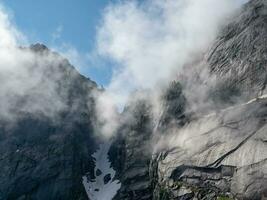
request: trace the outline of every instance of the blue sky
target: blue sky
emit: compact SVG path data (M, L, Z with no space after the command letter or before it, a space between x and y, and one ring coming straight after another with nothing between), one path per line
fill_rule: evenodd
M177 20L169 19L163 19L159 16L155 17L149 8L153 5L153 0L139 7L138 5L133 6L130 2L145 2L147 1L99 0L0 0L12 16L12 19L18 29L26 36L30 43L43 43L49 47L66 54L70 60L81 73L107 88L115 79L124 80L119 83L112 84L123 87L127 79L129 85L134 84L139 81L141 85L148 82L148 85L154 85L147 81L147 77L152 75L155 83L159 78L166 74L170 58L169 54L174 54L169 52L170 48L167 43L160 44L162 50L158 51L158 46L153 46L157 40L159 42L163 41L165 36L173 35L171 27L180 27L176 24L180 21L179 11L171 12L171 10L164 11L169 12L167 16L172 16ZM110 57L97 56L92 58L93 53L96 48L97 27L101 25L106 34L103 38L111 36L105 44L107 52ZM228 11L235 3L229 0L214 4L213 0L206 0L204 5L209 5L213 6L215 11L220 4L224 5L224 9L221 8L220 15L209 12L214 19L217 15L218 20L214 20L205 23L212 27L216 27L216 24L220 17L226 15ZM185 21L192 20L199 25L204 23L194 15L202 15L210 10L209 6L203 8L202 3L197 3L201 6L191 12L189 6L190 17L186 17ZM108 23L101 24L104 13L104 8L111 3L115 5L115 9L109 13ZM180 43L184 43L184 39L179 38L179 33L173 42L171 41L170 46L184 49ZM168 22L164 25L175 23L167 29L163 29L165 34L160 33L162 20ZM178 54L173 56L174 63L169 66L176 66ZM69 50L75 50L78 56L70 56ZM125 44L124 38L131 38L129 44ZM237 5L248 0L236 0ZM163 52L163 46L166 46L166 53L165 58ZM206 42L206 30L202 40ZM163 1L167 9L168 1ZM199 29L187 32L191 33L199 31ZM125 5L117 2L129 2ZM121 60L125 66L121 69ZM151 37L147 38L148 29ZM152 54L144 56L143 52ZM188 30L190 28L185 25L184 29ZM158 35L163 35L159 38L153 38ZM179 5L178 1L170 1ZM117 78L113 76L117 73ZM167 59L168 63L163 62ZM155 29L158 23L159 27ZM143 76L144 80L140 81Z
M67 44L78 50L79 54L84 56L93 50L95 46L96 27L100 23L103 10L108 4L116 0L3 0L1 1L13 16L13 20L19 30L26 35L30 43L40 42L45 44L49 47L61 46L63 44ZM95 63L88 62L82 64L85 66L77 66L82 74L94 80L101 85L107 85L111 77L111 67L112 63L110 63L106 60Z

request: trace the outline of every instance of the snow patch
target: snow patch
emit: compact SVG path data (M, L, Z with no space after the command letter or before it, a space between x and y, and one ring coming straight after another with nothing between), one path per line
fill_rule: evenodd
M112 142L108 142L110 143L105 143L101 144L99 148L92 156L95 160L95 167L94 171L95 179L91 179L88 175L83 176L82 179L84 187L86 191L87 195L90 200L112 200L112 199L120 188L121 187L121 183L117 180L113 180L115 176L115 172L113 168L111 168L111 164L108 158L108 152L110 148ZM107 176L111 177L107 180Z

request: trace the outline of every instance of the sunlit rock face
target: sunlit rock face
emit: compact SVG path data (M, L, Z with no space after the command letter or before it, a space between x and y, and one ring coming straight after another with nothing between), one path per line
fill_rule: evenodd
M158 180L161 184L161 186L171 198L190 196L190 198L199 198L203 196L215 198L219 196L224 196L252 199L260 199L267 189L267 166L266 157L267 159L266 127L267 99L265 98L251 102L224 110L219 113L215 113L202 117L187 124L169 139L169 147L173 147L169 151L160 153L158 165ZM184 189L188 191L183 194Z
M238 13L236 15L226 27L224 27L216 41L207 54L207 61L210 67L210 71L218 76L218 79L222 81L219 85L222 89L218 88L219 92L224 93L223 89L230 89L236 93L239 91L246 94L248 98L254 97L260 93L266 93L267 75L266 67L267 63L267 2L264 0L252 0L244 6L244 8Z
M82 177L86 172L93 173L94 167L94 162L91 156L96 149L96 145L94 137L94 123L95 119L93 91L97 89L96 84L90 80L80 75L68 61L57 54L50 51L43 45L37 44L23 50L24 51L29 51L38 57L51 58L56 62L36 62L31 66L33 75L39 75L33 72L45 72L40 75L40 80L33 85L32 89L28 90L13 98L14 102L12 117L15 112L17 118L5 118L0 120L0 152L1 156L0 163L0 200L31 199L47 200L50 199L62 199L66 200L81 199L88 199L82 183ZM61 109L50 115L55 110L54 103L55 98L60 101ZM53 91L52 95L46 92L50 85L54 87L49 91ZM24 82L29 82L30 76L25 78ZM45 103L50 106L52 109L43 105ZM2 85L6 79L1 79ZM48 115L44 114L43 111L47 111ZM22 65L21 68L26 67Z
M192 104L182 80L174 80L163 92L156 113L153 106L154 101L144 95L137 95L145 98L131 100L119 117L119 127L112 141L102 143L94 137L95 133L99 133L95 105L95 92L99 90L94 82L80 75L68 61L41 44L19 50L32 52L38 58L27 66L28 72L34 76L22 76L18 73L9 80L0 72L0 92L1 97L0 108L10 111L12 115L5 116L0 112L0 200L47 200L51 199L78 200L190 200L263 199L267 198L267 126L266 122L267 112L267 98L266 94L267 74L267 0L252 0L223 27L217 39L205 55L203 62L209 74L217 79L211 86L208 79L204 81L208 86L208 100L215 104L203 112L198 112L190 107ZM16 87L10 85L14 81L18 83L30 83L18 92ZM7 110L2 102L7 93L12 101L7 102L9 106ZM38 79L27 79L24 77L34 77L39 74ZM228 102L222 106L215 107L222 102ZM6 82L10 88L4 87ZM197 94L203 93L200 89ZM194 82L190 85L194 87Z
M154 149L143 162L143 166L149 160L149 172L135 170L129 182L122 181L123 190L119 191L120 199L151 199L155 200L192 199L267 199L267 151L266 134L267 98L265 89L267 82L267 42L267 2L263 0L253 0L246 4L240 11L236 13L227 25L223 27L217 39L206 54L203 61L211 76L216 76L216 82L210 86L210 101L214 101L214 105L227 102L227 103L214 109L209 109L205 114L192 112L187 103L187 96L177 84L171 84L167 90L166 101L163 101L161 116L155 116L159 121L152 124L152 144L151 138L143 136L144 131L134 134L128 129L123 129L127 132L115 143L118 148L111 148L111 155L120 157L121 166L129 166L128 156L135 155L137 160L140 154L136 154L136 149L130 146L135 144L140 149L150 148ZM130 186L139 183L142 176L149 173L149 182L136 188ZM127 171L118 167L118 179L123 180L127 179ZM146 193L141 193L142 189L146 189L149 184L150 195L146 197ZM127 126L132 128L135 126L131 123Z
M209 114L200 116L196 113L182 128L177 126L167 141L168 150L161 152L152 162L152 172L157 178L157 183L154 190L154 199L216 199L221 198L236 199L264 199L267 195L267 168L266 117L267 113L266 106L267 101L265 93L266 82L267 58L267 2L262 0L255 0L250 2L225 26L217 39L208 52L205 62L210 69L210 73L217 76L217 83L213 87L212 96L217 103L227 101L235 95L236 101L231 105L223 109L209 112Z

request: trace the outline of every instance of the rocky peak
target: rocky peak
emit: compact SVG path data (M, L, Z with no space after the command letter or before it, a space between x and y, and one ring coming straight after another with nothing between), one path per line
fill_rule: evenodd
M77 199L84 200L88 199L86 192L82 184L82 178L85 173L94 174L94 163L92 155L95 150L97 145L94 126L96 118L96 113L94 109L95 101L93 95L93 91L97 90L97 85L93 82L81 75L71 66L67 60L62 58L59 54L55 54L56 62L50 62L51 57L46 60L46 53L37 56L38 62L21 63L20 70L23 76L18 75L16 81L23 84L24 88L23 92L18 93L16 89L10 86L9 95L16 95L7 103L12 103L12 116L16 115L16 119L7 122L0 119L0 164L1 168L0 173L0 200L18 200L36 199L40 200L51 199L63 199L70 200ZM34 53L45 52L51 52L48 48L41 44L36 44L29 47ZM0 84L0 90L4 91L5 84ZM10 79L0 79L4 83ZM9 97L3 96L2 101ZM29 49L22 47L22 51Z
M49 50L45 45L40 43L38 43L30 45L30 49L36 52L40 52L49 51Z

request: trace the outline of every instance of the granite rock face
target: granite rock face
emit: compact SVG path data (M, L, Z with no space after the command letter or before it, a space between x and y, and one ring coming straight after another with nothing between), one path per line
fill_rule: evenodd
M267 2L264 0L252 0L244 6L242 10L236 15L226 27L224 27L216 41L207 54L207 62L210 67L210 71L218 76L218 79L222 81L222 83L218 85L223 89L218 92L220 92L224 89L232 90L235 94L239 91L246 95L249 98L254 97L259 94L266 93L267 75L266 67L267 63Z
M156 169L151 170L157 177L157 184L154 191L154 199L262 199L266 198L267 189L266 142L266 117L267 113L266 106L267 100L265 95L255 99L255 97L266 93L267 45L267 2L263 0L255 0L246 4L238 14L223 28L221 33L207 54L206 61L210 69L210 73L217 76L216 95L230 100L231 95L242 96L242 100L224 109L215 111L203 116L191 117L183 127L177 127L176 135L171 137L171 141L168 145L169 149L159 153L152 163L156 163ZM251 100L246 102L247 98Z
M179 81L173 81L162 95L160 115L156 116L149 98L132 100L120 115L120 127L108 154L112 167L117 172L115 177L96 170L96 175L103 175L105 183L119 179L121 183L121 187L114 199L119 200L190 200L263 199L267 199L267 97L266 93L267 75L267 0L250 0L230 21L222 30L203 60L211 76L216 76L217 82L210 89L215 101L228 101L227 106L223 106L205 113L187 112L188 100ZM16 115L16 119L11 121L0 119L0 200L45 200L49 199L80 200L88 199L82 184L82 178L85 174L94 180L94 159L90 156L94 153L99 142L94 136L97 120L94 93L99 90L94 82L80 75L69 62L43 45L37 44L25 49L41 57L50 54L61 60L54 63L48 62L43 70L44 74L40 81L29 93L16 96L12 110ZM49 95L44 93L42 89L46 88L52 80L55 87L53 93L62 104L62 108L52 118L39 112L27 112L30 104L38 111L40 103L54 104ZM34 63L33 72L41 67L38 63ZM239 101L229 101L234 95Z
M0 164L1 168L0 173L0 200L33 200L62 199L66 200L81 199L88 199L82 184L81 177L87 172L93 172L94 164L91 154L95 151L96 141L94 137L94 123L95 119L93 91L97 89L97 85L92 81L80 75L69 62L57 54L52 52L42 44L37 44L23 50L28 51L29 49L32 53L41 57L50 55L55 57L61 61L53 63L48 63L43 70L45 72L39 85L36 85L36 91L34 88L28 93L16 98L13 109L16 114L17 118L11 121L3 120L0 121ZM56 92L64 104L64 109L60 110L55 116L51 117L46 116L41 113L32 113L22 109L29 101L33 107L38 107L42 97L49 99L49 94L43 94L42 88L47 81L55 81ZM36 63L33 67L33 71L38 69L39 65ZM52 79L51 76L59 76L61 79ZM38 99L33 102L32 99Z
M131 175L132 182L127 182L129 174L125 168L118 170L119 177L122 181L122 189L119 193L119 199L143 199L139 196L146 197L146 193L138 193L149 186L152 193L144 199L160 200L221 199L267 199L267 145L266 140L267 126L266 122L267 110L267 98L266 94L267 72L267 0L252 0L245 5L222 30L217 39L206 54L203 62L209 69L210 75L216 76L216 84L211 87L211 94L217 97L213 100L227 101L228 106L223 106L215 110L209 110L207 114L191 113L186 113L186 97L178 83L171 84L167 91L166 99L163 100L162 113L158 123L152 123L149 133L156 134L160 133L165 136L156 141L152 140L152 146L162 142L160 150L151 152L146 158L143 164L149 160L148 183L138 188L131 187L135 182L137 185L140 175L147 174L146 170L135 170ZM124 160L129 157L132 161L139 158L140 154L136 154L136 149L131 146L136 146L140 149L144 149L152 138L142 136L144 130L131 135L129 129L124 129L125 133L117 142L117 150L111 149L111 154L124 155L119 166L130 165L130 161ZM229 101L233 96L239 100ZM126 127L133 127L130 122ZM148 179L142 178L143 182Z
M267 171L266 160L267 156L266 152L267 148L266 139L266 127L267 99L263 98L241 105L223 110L219 113L214 113L192 121L179 130L175 136L170 144L174 147L166 152L161 152L158 158L157 168L158 182L161 188L170 199L191 199L195 198L200 199L215 199L220 197L224 197L244 199L260 199L266 194L267 188ZM158 198L163 194L158 194Z

